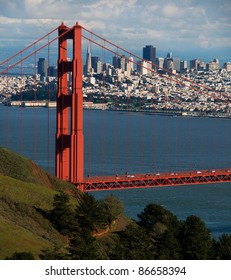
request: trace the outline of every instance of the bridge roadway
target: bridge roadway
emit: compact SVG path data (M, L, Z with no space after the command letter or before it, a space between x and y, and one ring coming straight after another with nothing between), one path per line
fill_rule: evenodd
M191 185L196 184L205 184L216 183L231 182L231 168L229 169L203 170L197 171L186 171L166 173L140 174L130 174L110 176L100 176L88 177L84 179L84 182L75 184L80 190L85 191L115 190L123 189L146 188L169 186Z

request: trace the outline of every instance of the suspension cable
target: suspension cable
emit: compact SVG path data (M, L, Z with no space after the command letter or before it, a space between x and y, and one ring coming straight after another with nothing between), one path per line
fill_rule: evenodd
M1 62L0 61L0 66L8 62L20 54L21 54L25 51L32 47L32 46L36 44L45 38L50 35L58 29L58 27L57 27L42 37L40 38L36 41L32 43L26 47L22 50L12 56L5 60Z
M48 44L50 45L51 44L55 41L69 32L75 27L73 27L64 32L60 35L54 38L47 43L42 46L29 54L30 55L25 56L22 60L19 60L13 64L9 66L2 71L1 70L0 75L3 75L1 74L5 73L16 66L17 65L21 63L21 62L26 60L30 57L34 55L36 53L48 46Z

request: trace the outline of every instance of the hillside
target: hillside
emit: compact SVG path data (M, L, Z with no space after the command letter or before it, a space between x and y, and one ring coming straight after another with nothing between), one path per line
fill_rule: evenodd
M16 251L28 251L34 254L37 259L42 249L56 247L61 247L67 242L65 237L56 231L50 222L42 216L41 211L46 211L52 208L54 196L60 191L64 191L70 195L72 204L76 204L81 195L74 186L69 183L62 182L53 176L45 172L28 159L23 157L8 150L0 147L0 236L0 259L3 259L7 256L11 255Z
M29 183L38 184L50 188L54 190L64 190L68 191L72 195L76 194L76 190L75 186L69 183L59 180L54 176L51 175L40 168L34 163L30 160L7 149L0 147L0 175L3 175Z

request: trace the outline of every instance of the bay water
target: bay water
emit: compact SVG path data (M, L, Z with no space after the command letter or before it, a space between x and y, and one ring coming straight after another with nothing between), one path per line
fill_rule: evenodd
M85 176L122 174L126 172L130 174L137 173L159 173L167 171L172 172L187 170L215 170L219 168L231 168L231 119L213 118L199 118L156 115L138 112L84 110ZM180 219L184 220L190 215L195 215L200 217L211 231L214 237L218 237L223 233L231 234L231 183L184 186L112 191L101 191L92 193L98 200L106 196L112 194L118 197L124 204L126 214L133 219L137 219L137 214L141 212L148 203L158 203L171 211ZM32 108L10 107L0 105L0 146L6 147L35 161L39 166L53 174L55 170L55 143L56 121L56 110L45 108Z

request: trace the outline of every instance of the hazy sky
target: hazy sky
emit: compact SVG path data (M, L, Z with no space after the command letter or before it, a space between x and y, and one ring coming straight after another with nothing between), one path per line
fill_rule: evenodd
M157 56L172 50L176 55L192 52L196 54L207 54L212 53L231 61L231 0L144 0L27 0L0 0L1 9L0 12L0 50L8 46L25 45L32 42L60 24L63 20L67 26L73 26L77 20L82 25L132 51L137 50L141 51L143 46L147 44L151 44L157 47Z

